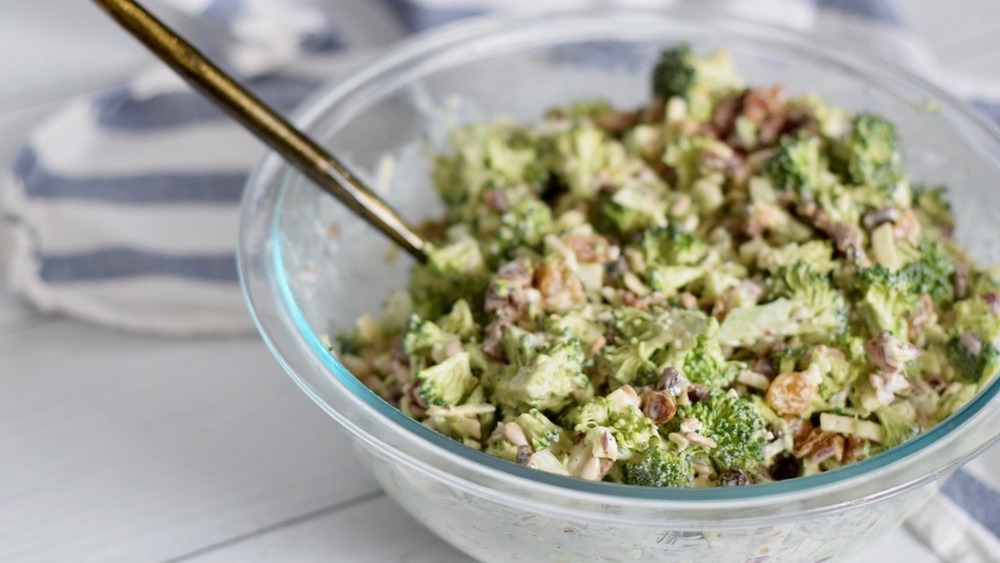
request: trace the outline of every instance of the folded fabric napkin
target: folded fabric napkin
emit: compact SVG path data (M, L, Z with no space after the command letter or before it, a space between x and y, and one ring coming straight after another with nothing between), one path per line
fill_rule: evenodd
M247 172L262 151L258 143L159 65L97 96L75 100L36 129L0 184L0 204L6 212L7 268L11 287L44 309L58 311L118 327L175 334L234 333L253 330L238 289L234 252L239 198ZM208 50L225 67L244 78L252 90L283 111L291 109L326 80L341 74L390 41L438 24L502 7L528 9L540 3L480 0L162 0L211 28ZM1000 86L958 76L938 67L887 1L845 0L701 1L712 9L824 35L909 68L956 92L1000 123ZM946 561L1000 561L1000 477L993 468L1000 467L1000 449L994 448L949 478L929 506L909 521L909 527ZM616 3L644 7L669 6L677 1L635 0ZM544 3L545 8L613 3L562 0Z

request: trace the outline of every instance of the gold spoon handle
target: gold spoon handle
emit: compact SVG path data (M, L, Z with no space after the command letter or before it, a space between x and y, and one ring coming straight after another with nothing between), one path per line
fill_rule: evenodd
M427 244L388 205L369 190L340 162L211 62L188 42L133 0L93 0L114 19L199 92L229 114L288 161L292 165L421 262L426 261Z

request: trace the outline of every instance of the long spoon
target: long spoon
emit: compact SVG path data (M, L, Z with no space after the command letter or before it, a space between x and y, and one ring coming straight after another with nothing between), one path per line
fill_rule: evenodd
M334 196L364 220L380 231L421 262L426 261L428 244L388 206L351 173L346 166L215 65L183 38L133 0L93 0L114 19L199 92L235 119L323 189Z

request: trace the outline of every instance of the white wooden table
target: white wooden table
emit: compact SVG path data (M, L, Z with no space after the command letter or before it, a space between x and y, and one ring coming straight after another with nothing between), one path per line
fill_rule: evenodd
M40 314L0 289L0 561L400 561L448 561L465 559L399 510L356 465L343 432L284 376L259 338L209 339L166 339L115 332L57 316ZM132 41L116 30L89 2L0 0L0 161L7 163L28 127L68 97L99 89L150 61ZM1000 4L994 0L903 0L901 8L946 64L1000 78ZM858 561L924 563L938 560L903 528L868 550ZM66 49L72 43L86 48Z

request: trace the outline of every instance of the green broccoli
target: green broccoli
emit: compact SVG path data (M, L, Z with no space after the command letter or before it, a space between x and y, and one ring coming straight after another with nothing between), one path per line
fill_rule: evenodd
M410 358L411 364L418 370L424 365L423 361L428 358L433 358L441 353L447 344L458 339L455 335L445 332L434 322L422 319L419 315L413 314L410 318L402 341L404 350Z
M802 197L820 188L824 183L822 172L825 167L822 156L820 140L817 136L805 133L793 136L787 135L780 139L777 152L766 162L763 173L776 189L793 192Z
M647 266L691 266L699 263L706 257L708 249L705 243L694 234L672 223L665 227L648 229L642 233L641 245Z
M648 185L630 184L612 193L606 193L599 194L597 200L598 216L598 223L607 229L621 235L628 235L641 230L666 224L668 207L663 194L653 187Z
M833 286L829 278L812 270L811 266L803 262L798 262L790 266L781 266L769 281L770 295L777 298L766 304L737 308L729 313L720 327L719 340L721 344L736 346L752 344L778 337L800 336L822 341L832 338L847 329L847 306L843 294Z
M807 309L806 324L798 334L828 335L835 336L844 332L847 327L847 305L844 296L832 283L828 276L815 271L806 262L797 262L792 265L779 268L769 282L772 296L788 298Z
M673 139L665 148L662 159L663 163L671 167L675 175L674 188L694 194L694 186L703 185L707 179L713 177L720 182L723 180L722 175L708 166L706 156L710 155L712 149L717 147L719 142L714 138L706 136L699 136L691 137L684 136ZM704 193L698 198L704 200Z
M442 331L455 335L463 340L472 338L479 333L479 327L476 323L471 309L467 302L463 299L458 299L454 304L448 314L440 318L438 324Z
M523 431L533 451L539 451L547 448L559 441L562 434L562 428L550 420L541 412L537 409L533 409L521 414L513 420Z
M433 179L436 187L443 200L448 204L464 210L466 206L475 206L487 188L502 188L524 183L540 190L547 178L540 156L538 143L528 130L507 120L498 119L494 123L473 125L457 129L452 134L452 145L456 150L454 154L437 156L434 162Z
M468 352L460 352L438 364L421 370L416 373L419 384L419 393L425 404L442 406L447 405L460 405L463 400L479 383L471 371Z
M901 275L909 285L912 292L917 294L930 296L937 304L950 301L954 294L953 277L955 269L954 259L942 249L938 243L926 241L918 245L917 250L919 254L918 258L906 264L901 270Z
M562 420L563 424L579 434L586 434L596 428L606 428L610 430L616 442L618 453L617 459L626 460L647 449L651 441L658 437L656 424L640 410L640 399L631 388L622 387L603 397L597 397L585 403L575 406L564 414Z
M874 412L882 429L882 438L879 443L888 448L895 446L919 434L921 430L915 419L915 415L911 404L907 402L901 402L897 404L877 408ZM903 408L908 408L910 412L903 412Z
M903 178L901 145L895 126L882 117L868 113L858 114L852 121L850 131L832 150L834 160L833 165L847 180L855 184L866 184L878 186L890 197Z
M654 95L664 101L677 97L684 99L690 104L697 118L704 118L711 109L711 95L722 93L742 87L742 83L735 73L730 56L724 51L717 51L705 56L695 55L688 44L681 44L674 48L662 51L652 71L652 90Z
M634 339L629 341L618 344L606 346L602 351L602 358L610 370L609 377L619 384L647 385L655 381L657 377L657 366L650 358L657 349L640 340Z
M913 290L907 277L898 271L893 271L881 265L876 265L872 267L859 269L854 275L854 285L861 297L854 304L871 337L885 331L898 338L907 338L907 317L914 307L918 296Z
M765 421L750 401L732 393L715 392L705 399L696 403L680 407L676 415L665 427L671 432L678 432L689 419L695 419L701 427L701 434L715 441L715 447L707 449L706 453L719 473L729 470L743 470L753 474L763 458L763 447L768 435Z
M425 318L438 318L458 300L463 298L468 303L481 303L490 279L478 243L466 233L457 233L452 236L453 240L447 244L433 247L429 250L427 263L414 266L411 277L410 290L413 300L414 312Z
M994 375L1000 367L1000 350L991 342L984 342L971 333L966 332L962 335L951 338L947 345L947 357L954 372L960 379L970 383L976 383Z
M512 366L507 377L499 380L495 383L491 401L516 409L523 410L535 408L545 412L558 412L575 401L577 397L585 394L590 387L590 380L583 371L585 360L582 344L577 338L557 343L540 352L529 363L519 366Z
M954 227L955 222L951 206L944 196L945 188L941 187L914 190L914 208L922 228L926 230L935 230L945 233L950 233Z
M501 225L497 234L497 238L505 251L509 254L518 247L524 246L535 249L539 248L545 236L554 230L554 225L551 210L548 205L537 199L530 197L523 197L514 202L501 216Z
M833 246L830 241L822 240L815 240L800 244L792 242L780 247L765 246L757 255L758 266L772 273L785 266L791 266L797 262L801 262L806 264L819 274L828 274L835 268L836 263L833 259Z
M699 335L694 347L687 351L681 364L677 366L688 381L705 386L710 390L721 389L729 385L739 372L739 363L728 363L717 340L707 335Z
M686 487L691 483L694 473L689 453L667 450L665 446L651 447L645 454L640 457L621 463L622 478L625 484L655 487Z

